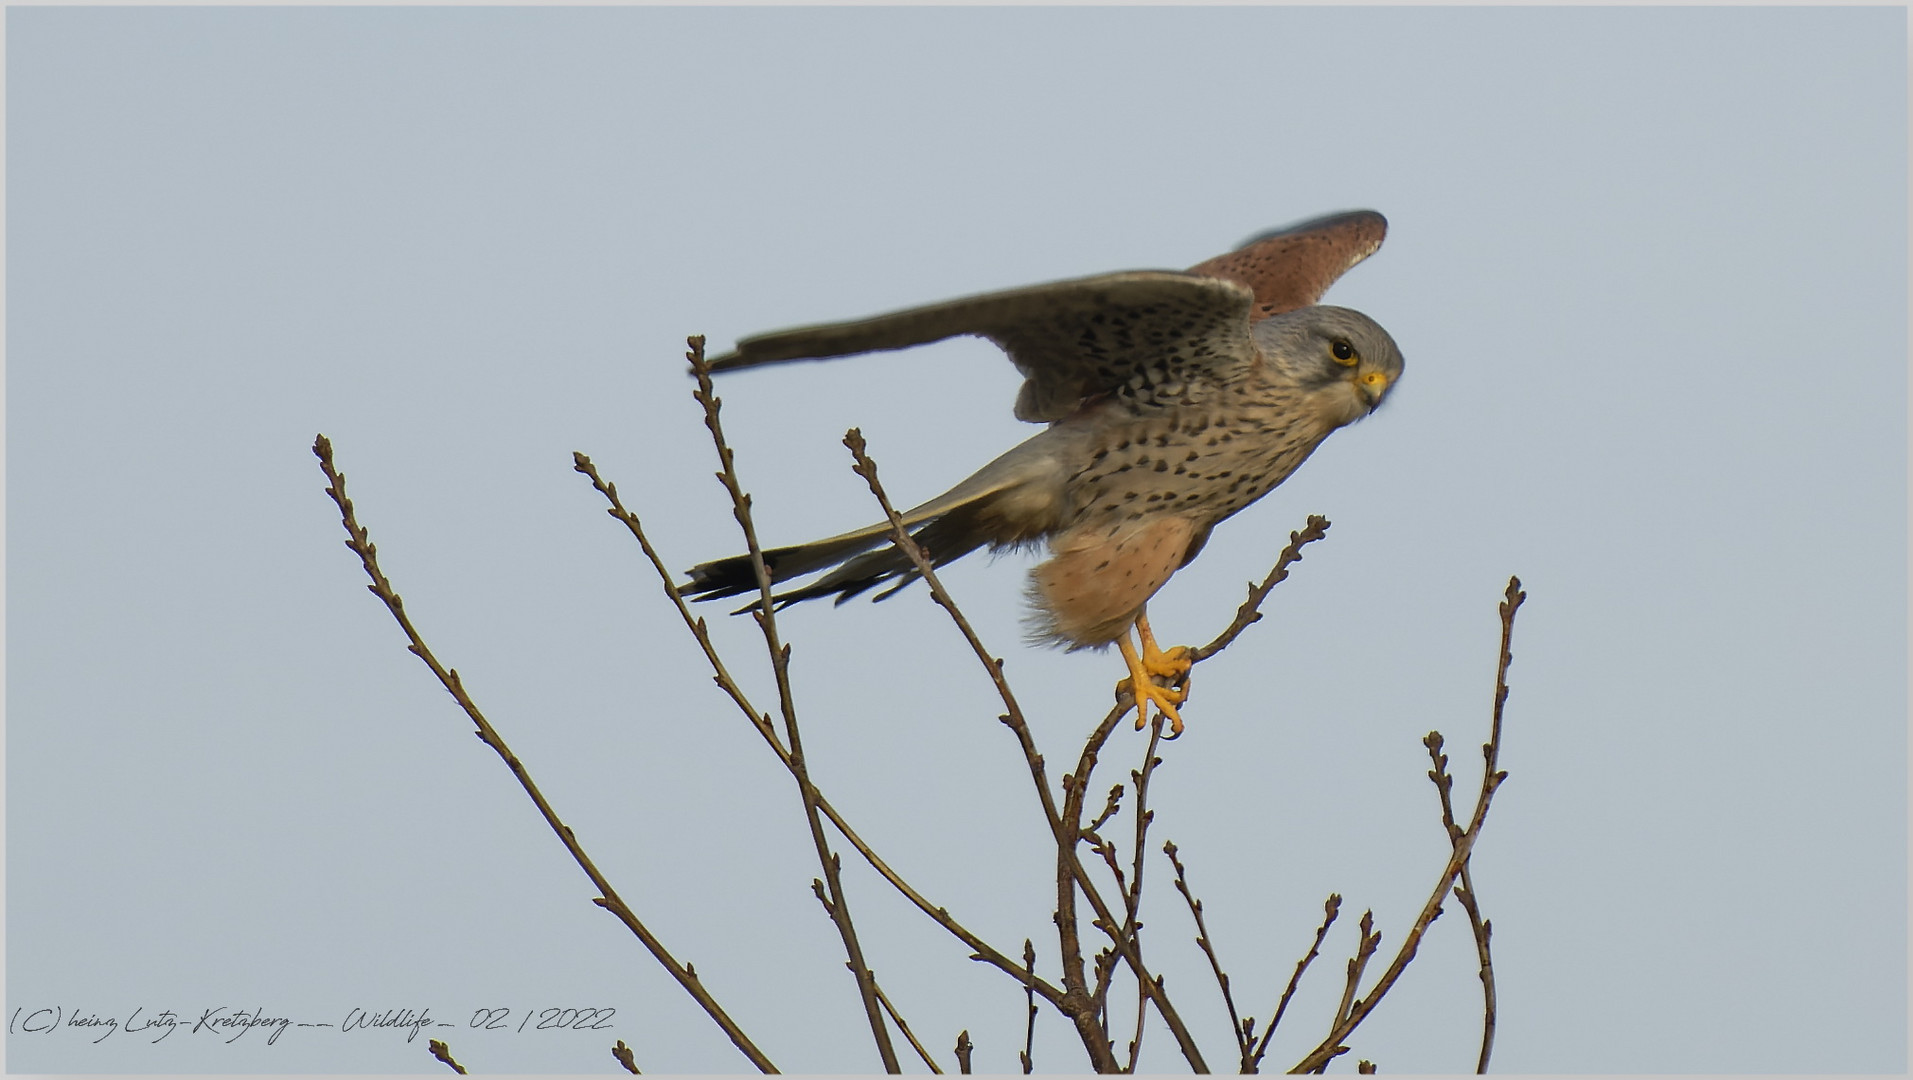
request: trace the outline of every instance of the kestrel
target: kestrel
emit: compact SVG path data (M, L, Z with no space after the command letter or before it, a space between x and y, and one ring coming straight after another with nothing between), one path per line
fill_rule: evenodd
M1374 412L1401 374L1404 360L1388 332L1358 311L1314 304L1334 281L1381 246L1387 223L1378 212L1357 211L1316 218L1257 236L1239 249L1184 270L1119 272L979 295L854 321L805 327L750 337L710 364L714 372L908 347L962 334L997 343L1025 377L1013 409L1018 419L1049 425L948 491L902 515L936 566L986 546L995 551L1047 541L1049 558L1030 571L1031 639L1072 649L1117 645L1130 673L1117 692L1129 691L1142 728L1152 701L1180 735L1190 661L1186 648L1159 649L1146 618L1145 602L1200 551L1214 526L1280 485L1334 430ZM833 568L820 579L777 596L780 605L835 594L839 603L889 581L881 600L921 576L890 543L888 523L764 553L774 582ZM686 592L703 600L736 595L758 588L748 556L697 565Z

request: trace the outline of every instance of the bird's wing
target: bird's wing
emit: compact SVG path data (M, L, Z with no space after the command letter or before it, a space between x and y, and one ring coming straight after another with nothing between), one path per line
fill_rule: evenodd
M1254 321L1314 304L1340 276L1380 248L1388 225L1383 215L1366 209L1314 218L1257 235L1232 252L1208 260L1190 269L1189 273L1235 281L1252 288L1255 295Z
M859 320L799 328L744 338L733 351L712 361L713 372L800 359L818 359L906 347L961 335L984 336L1004 349L1027 380L1016 402L1016 416L1032 422L1058 420L1076 410L1085 399L1142 378L1150 382L1189 383L1225 375L1253 361L1249 311L1255 300L1250 288L1221 276L1169 271L1132 271L1094 276L963 298Z

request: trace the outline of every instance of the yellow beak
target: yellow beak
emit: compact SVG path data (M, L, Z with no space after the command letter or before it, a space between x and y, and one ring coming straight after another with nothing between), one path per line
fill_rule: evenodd
M1379 402L1389 385L1389 378L1385 373L1378 371L1370 371L1356 376L1354 380L1357 388L1367 400L1371 409Z

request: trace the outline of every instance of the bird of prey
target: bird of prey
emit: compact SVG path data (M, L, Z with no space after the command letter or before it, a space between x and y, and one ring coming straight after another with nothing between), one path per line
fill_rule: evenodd
M1213 527L1282 483L1331 432L1375 411L1404 370L1401 352L1385 329L1357 311L1315 304L1334 281L1381 246L1387 223L1378 212L1355 211L1316 218L1258 235L1238 249L1185 270L1119 272L978 295L853 321L811 326L748 337L710 364L714 374L774 363L899 349L960 335L981 336L1001 347L1025 378L1013 408L1018 419L1049 425L945 493L901 515L915 538L939 567L982 547L999 550L1046 541L1049 558L1030 571L1031 638L1072 650L1117 644L1129 671L1117 692L1129 692L1142 728L1152 701L1180 735L1190 660L1186 648L1160 649L1146 618L1146 601L1201 550ZM833 594L841 603L880 584L894 582L880 600L921 576L890 542L886 523L763 553L775 583L829 569L820 579L775 596L780 605ZM748 556L735 556L692 568L687 593L707 600L759 588Z

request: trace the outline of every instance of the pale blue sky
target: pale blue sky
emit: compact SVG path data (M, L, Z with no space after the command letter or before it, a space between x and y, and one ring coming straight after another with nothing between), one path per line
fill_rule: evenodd
M7 14L8 1012L54 1005L107 1015L230 1006L335 1023L355 1006L429 1008L474 1071L611 1071L610 1039L631 1043L645 1071L740 1071L748 1065L590 896L590 887L366 591L307 447L325 431L407 606L625 895L787 1072L876 1069L838 943L808 892L816 867L791 783L714 686L635 548L569 462L582 449L622 488L675 568L738 549L680 360L684 335L736 336L1060 277L1198 262L1273 224L1355 206L1389 215L1388 245L1329 294L1391 329L1408 369L1385 410L1331 440L1286 486L1227 524L1151 606L1165 638L1206 641L1311 511L1334 521L1246 638L1199 673L1189 726L1155 780L1156 838L1180 844L1246 1012L1264 1017L1333 890L1346 911L1271 1056L1284 1069L1322 1034L1363 907L1397 943L1446 857L1420 737L1438 727L1470 792L1487 720L1501 586L1517 572L1532 592L1518 631L1501 794L1474 864L1500 971L1503 1071L1902 1071L1906 1066L1906 21L1903 9L1315 9L9 9ZM1034 936L1055 974L1044 829L991 689L919 589L881 605L801 606L784 618L816 780L918 886L1007 952ZM790 543L865 523L874 512L837 439L861 424L900 502L930 496L1034 430L1009 416L1016 374L983 342L728 379L726 416L766 540ZM850 894L885 989L946 1064L958 1028L973 1032L980 1071L1015 1071L1023 997L846 856ZM12 1036L13 1071L436 1071L420 1039L316 1028L263 1039ZM1117 659L1019 645L1022 556L958 563L946 579L1006 667L1056 768L1106 708ZM1470 1069L1479 1007L1471 939L1452 909L1352 1053L1394 1072ZM1227 1026L1178 898L1157 889L1150 951L1216 1061ZM495 1036L463 1027L480 1007L615 1006L613 1032ZM719 619L719 641L768 707L750 623ZM1066 1025L1046 1014L1036 1035L1039 1070L1084 1067ZM1142 753L1126 730L1103 758L1105 788ZM1182 1066L1158 1026L1144 1065Z

